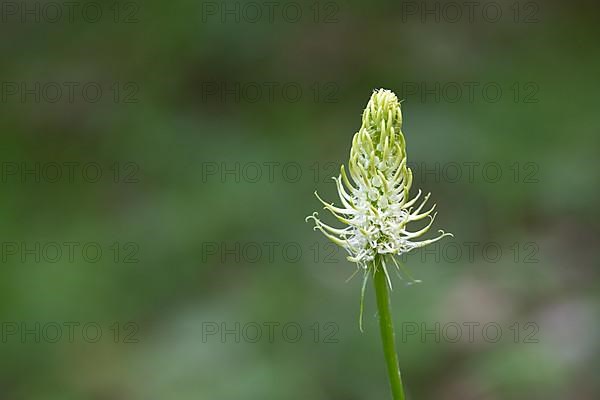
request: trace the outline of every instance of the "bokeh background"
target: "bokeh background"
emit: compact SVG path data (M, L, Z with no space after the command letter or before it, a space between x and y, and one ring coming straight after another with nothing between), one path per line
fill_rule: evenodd
M2 260L0 267L0 399L390 399L381 349L372 288L367 291L364 334L358 328L360 277L344 283L355 268L303 219L320 208L313 191L334 202L333 174L348 157L351 140L373 88L393 89L403 101L404 131L417 187L430 192L440 211L434 226L456 234L436 248L409 256L405 263L422 284L410 286L395 278L392 299L401 367L409 399L598 399L600 394L598 247L599 52L598 3L591 1L477 1L471 14L464 2L277 2L271 3L170 1L76 3L72 21L67 14L58 20L49 2L3 2L0 26L0 125ZM75 87L71 102L67 86Z

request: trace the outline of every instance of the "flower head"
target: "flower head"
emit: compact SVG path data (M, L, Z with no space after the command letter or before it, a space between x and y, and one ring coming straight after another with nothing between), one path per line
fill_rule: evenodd
M322 222L316 213L307 218L315 221L315 230L320 230L324 235L349 253L348 260L356 263L358 268L365 271L364 289L369 270L381 265L385 272L390 288L391 284L386 266L386 260L392 260L398 270L402 268L395 257L435 242L450 234L440 230L438 236L432 239L415 241L429 230L435 219L434 206L423 211L431 194L421 197L421 190L410 200L409 193L412 183L412 173L407 164L405 141L402 131L402 115L399 101L392 91L380 89L373 93L363 113L361 129L354 135L348 166L349 175L342 164L339 177L334 178L342 206L338 207L323 200L315 193L326 209L332 213L346 227L334 228ZM411 223L429 218L429 223L420 229L412 231L408 228ZM407 271L403 270L411 282L415 282Z

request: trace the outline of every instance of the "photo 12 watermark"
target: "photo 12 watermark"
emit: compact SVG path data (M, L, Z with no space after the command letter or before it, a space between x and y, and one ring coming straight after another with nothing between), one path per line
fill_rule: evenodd
M111 242L83 241L0 241L0 259L3 264L9 263L14 264L18 263L25 264L54 264L58 263L79 264L94 264L104 261L116 264L139 264L140 245L136 242L131 241L121 242L117 241Z
M206 103L235 104L245 103L249 104L256 103L296 103L303 101L317 103L338 103L340 99L339 95L340 87L338 83L329 81L325 82L312 82L306 83L295 81L261 81L243 82L205 81L200 84L201 92L201 102Z
M334 322L311 322L311 323L292 321L279 322L277 321L251 321L247 322L235 321L206 321L201 323L201 343L297 343L303 341L311 343L333 344L339 342L338 334L340 329L338 324Z
M62 344L111 342L128 344L139 343L140 340L138 336L140 328L136 322L115 322L105 323L93 321L49 321L45 322L33 321L0 321L0 344L33 343Z
M419 342L422 343L489 343L495 344L500 342L504 339L516 343L534 344L539 343L538 333L540 328L536 322L515 322L509 325L505 323L501 323L492 321L488 322L454 322L401 322L398 336L401 343Z
M2 161L0 165L0 184L92 184L102 182L108 182L116 184L134 184L140 182L139 174L140 170L140 165L134 161L114 162L109 164L92 161L62 161L58 162Z
M201 8L201 23L237 24L293 24L297 23L330 24L337 23L341 20L339 16L341 8L339 2L329 1L304 3L291 1L266 1L262 2L248 1L203 1Z
M140 3L128 1L112 3L88 1L31 1L0 1L0 23L5 24L11 23L30 24L95 24L107 22L117 24L134 24L140 22Z
M93 104L100 103L133 104L140 102L139 96L140 88L138 82L128 81L100 82L96 81L32 81L15 80L11 81L0 81L0 104L71 104L82 103Z
M422 103L486 103L493 104L504 101L521 104L532 104L540 102L539 94L540 90L540 85L536 82L532 81L503 83L492 81L452 81L448 82L406 81L401 84L400 97L405 99Z
M488 23L493 24L506 22L518 24L534 24L540 22L540 13L541 7L539 2L531 1L511 1L507 2L487 1L441 1L400 1L402 23L413 22L421 23L471 24Z

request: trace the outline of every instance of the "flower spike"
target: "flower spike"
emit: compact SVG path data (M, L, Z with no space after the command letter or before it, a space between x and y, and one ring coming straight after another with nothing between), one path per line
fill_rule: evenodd
M340 207L325 201L315 192L317 198L345 227L336 228L323 223L316 212L305 219L314 221L314 229L322 232L327 238L347 251L349 261L356 263L356 270L349 279L362 270L363 274L360 297L359 328L363 332L364 300L369 276L373 277L383 347L393 400L405 400L404 391L396 351L388 288L392 290L392 281L387 267L395 266L394 272L409 284L419 283L396 258L414 249L424 247L452 234L439 230L439 235L431 239L415 240L427 233L433 224L436 216L436 205L426 206L431 194L421 197L421 189L411 200L409 195L413 180L412 172L407 165L406 145L402 130L402 115L399 101L393 92L380 88L373 93L362 115L361 129L354 135L347 170L342 164L339 176L334 178L340 201ZM415 227L413 223L428 218L429 222L423 228Z
M409 283L417 283L406 269L398 264L395 258L416 249L438 241L444 237L454 235L441 231L436 238L419 241L413 240L427 234L434 221L436 204L424 208L429 199L430 193L420 199L421 190L410 200L409 193L412 183L412 170L407 166L406 145L402 129L402 114L400 104L395 94L389 90L379 89L373 93L362 115L362 124L358 132L354 135L347 170L342 164L339 176L334 178L341 206L324 201L315 191L316 198L346 227L339 229L323 223L316 213L306 219L314 220L316 230L320 230L330 240L345 249L349 254L347 258L365 272L361 294L361 315L365 285L370 273L375 273L374 268L382 268L389 286L392 286L385 258L390 257L397 270L403 272ZM430 220L424 228L408 230L412 223L426 218Z

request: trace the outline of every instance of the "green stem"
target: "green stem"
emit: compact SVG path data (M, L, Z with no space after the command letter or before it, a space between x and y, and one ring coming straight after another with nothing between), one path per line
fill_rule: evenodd
M386 362L393 398L393 400L404 400L405 398L398 361L398 357L395 348L395 339L393 323L391 315L390 302L386 277L381 264L376 265L374 276L374 282L376 293L377 304L379 315L380 328L384 354Z

